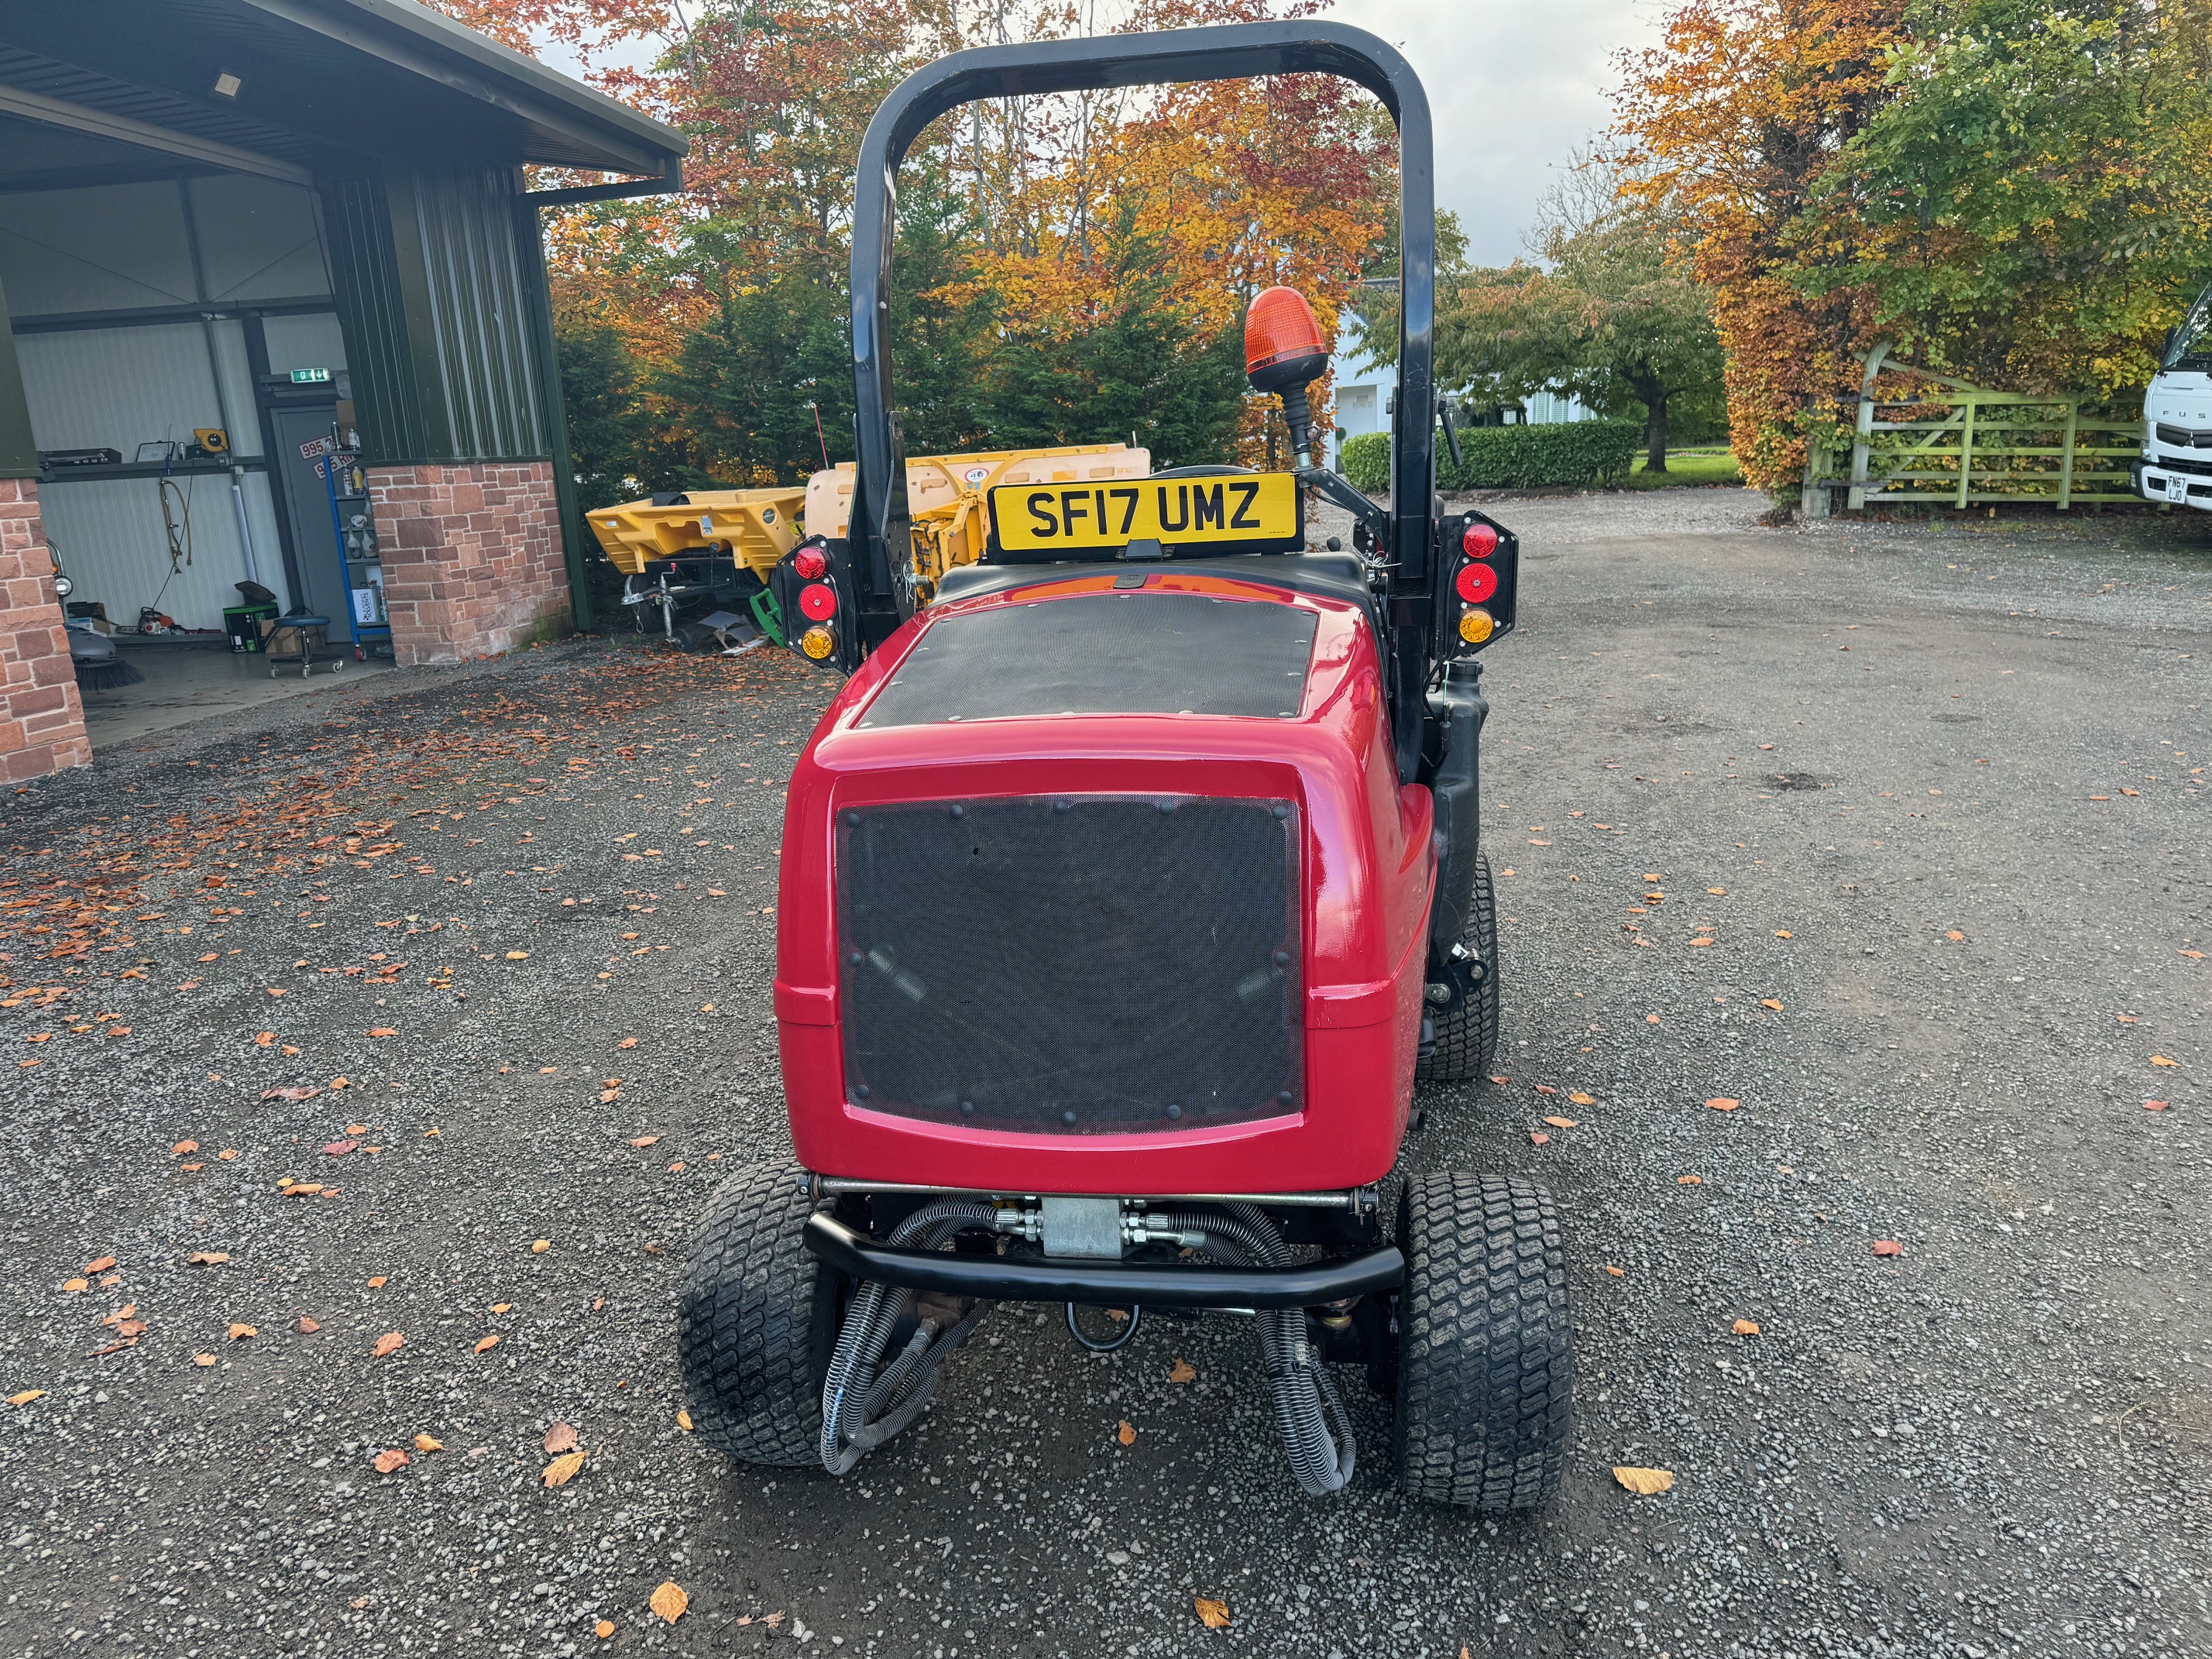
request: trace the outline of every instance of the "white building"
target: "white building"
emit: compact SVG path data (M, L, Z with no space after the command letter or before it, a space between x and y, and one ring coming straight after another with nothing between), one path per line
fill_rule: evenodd
M1350 340L1358 318L1348 311L1340 319L1339 334L1345 345L1331 360L1337 433L1326 435L1321 465L1332 470L1339 466L1342 439L1389 429L1388 404L1396 378L1394 366L1376 364ZM1598 418L1577 397L1547 391L1533 394L1518 408L1517 422L1532 424L1569 422ZM1509 421L1516 419L1515 410L1507 410Z

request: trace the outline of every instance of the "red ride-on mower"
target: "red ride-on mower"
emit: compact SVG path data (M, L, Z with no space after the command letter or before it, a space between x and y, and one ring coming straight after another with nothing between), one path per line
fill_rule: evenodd
M1433 216L1430 114L1419 84L1396 51L1354 27L1295 21L963 52L909 77L876 114L863 146L852 263L860 456L848 538L800 542L775 573L783 615L811 619L792 648L848 676L792 775L782 849L775 1005L797 1168L763 1164L726 1182L700 1229L682 1304L681 1355L698 1431L740 1462L842 1473L921 1413L947 1356L999 1301L1058 1303L1086 1347L1127 1342L1146 1309L1251 1316L1292 1473L1310 1493L1342 1488L1356 1452L1332 1366L1356 1364L1395 1400L1395 1475L1410 1495L1495 1511L1542 1504L1562 1477L1571 1401L1569 1302L1561 1231L1548 1195L1517 1177L1409 1173L1386 1205L1418 1079L1465 1080L1489 1064L1498 1021L1496 924L1477 824L1480 652L1513 628L1517 544L1480 514L1443 514L1433 490ZM1221 465L1095 481L1068 468L991 487L985 556L925 590L915 574L886 343L894 173L908 143L938 115L981 97L1291 72L1335 72L1372 89L1396 117L1401 145L1404 273L1390 509L1310 465L1306 386L1327 364L1310 307L1286 289L1258 296L1246 326L1253 386L1283 396L1298 469L1273 476ZM1353 514L1355 550L1306 551L1308 494L1328 494Z

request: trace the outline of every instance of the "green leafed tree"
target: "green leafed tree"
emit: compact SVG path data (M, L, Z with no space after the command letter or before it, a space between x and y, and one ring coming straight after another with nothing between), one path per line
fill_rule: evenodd
M1000 449L1135 441L1152 453L1156 466L1229 460L1245 398L1239 328L1208 338L1171 303L1155 241L1135 232L1133 216L1126 211L1110 233L1109 256L1117 267L1112 307L1101 316L1004 327L981 375L979 410L991 447Z
M1468 273L1454 284L1438 327L1439 380L1485 402L1523 397L1545 389L1574 394L1602 416L1639 418L1644 426L1647 471L1663 473L1672 422L1684 403L1711 404L1719 396L1723 358L1713 320L1711 293L1681 268L1662 217L1624 203L1609 168L1589 162L1569 173L1550 193L1533 244L1543 264Z

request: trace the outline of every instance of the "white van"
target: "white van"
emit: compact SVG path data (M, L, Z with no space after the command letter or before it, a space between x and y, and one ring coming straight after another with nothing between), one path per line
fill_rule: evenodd
M2212 288L2197 300L2183 323L2170 334L2161 363L2147 392L2144 411L2143 458L2133 465L2136 492L2148 500L2212 511Z

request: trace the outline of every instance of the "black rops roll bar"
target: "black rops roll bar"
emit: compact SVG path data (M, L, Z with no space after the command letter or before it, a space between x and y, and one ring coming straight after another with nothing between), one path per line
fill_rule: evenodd
M848 534L863 635L870 647L910 614L913 599L895 574L911 556L904 449L895 416L890 355L887 344L897 169L912 142L939 115L979 99L1294 73L1331 73L1362 85L1382 100L1398 126L1401 152L1401 307L1392 470L1393 497L1387 546L1394 725L1401 779L1410 781L1418 769L1431 638L1433 459L1434 198L1431 121L1425 92L1408 63L1384 40L1363 30L1328 21L1292 20L973 48L945 58L908 76L878 107L866 132L858 167L852 249L851 320L855 380L856 479Z

